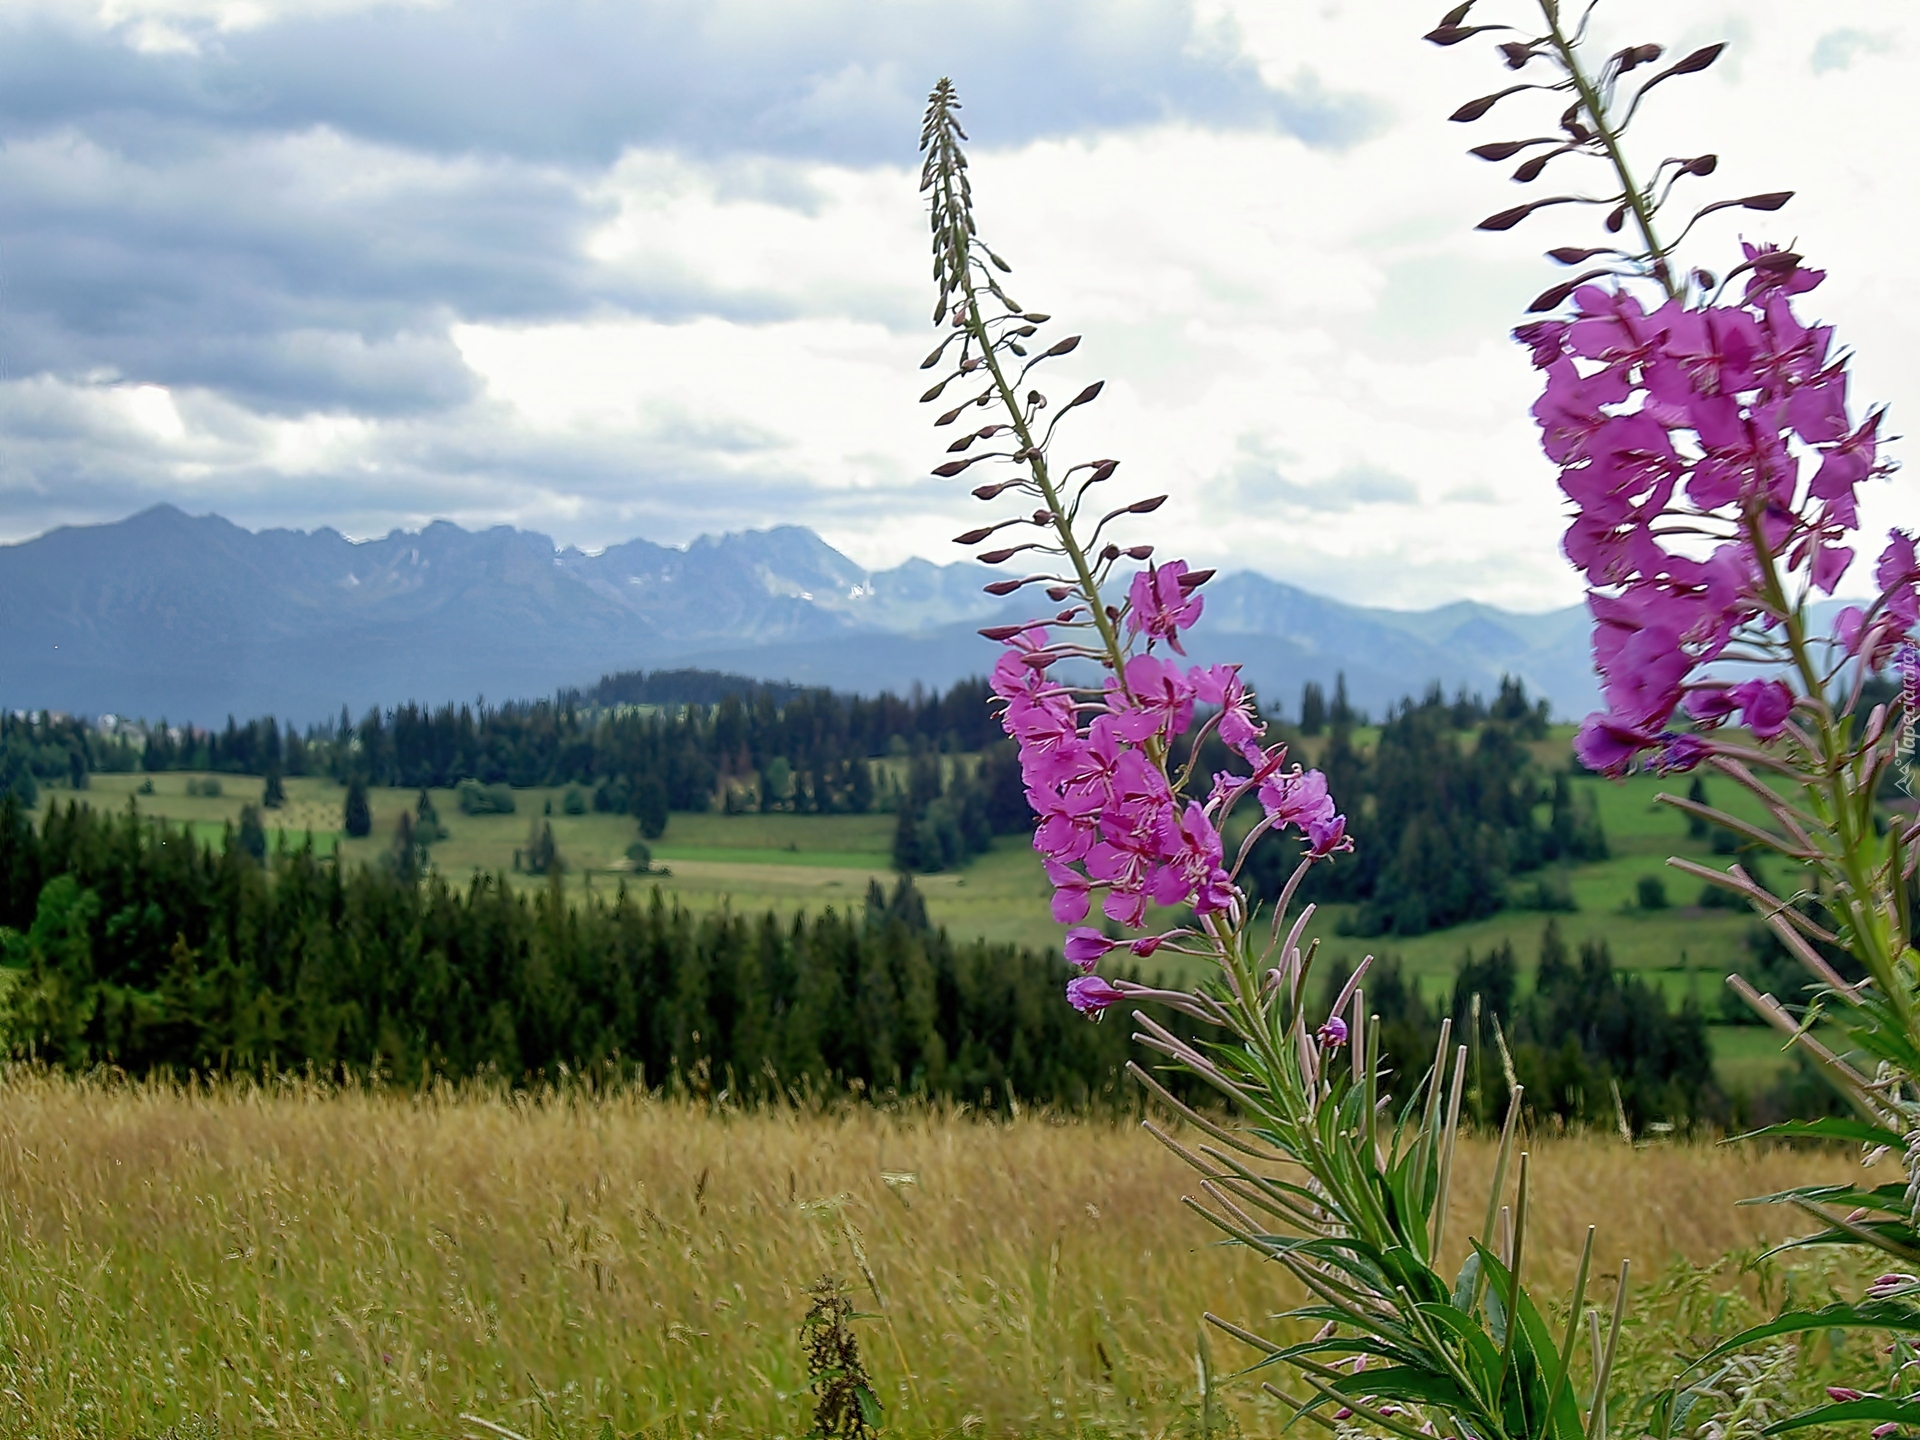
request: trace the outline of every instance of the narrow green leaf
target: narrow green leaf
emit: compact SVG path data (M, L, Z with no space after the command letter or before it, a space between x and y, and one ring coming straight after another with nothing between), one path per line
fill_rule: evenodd
M1401 1365L1384 1369L1371 1369L1331 1382L1331 1388L1344 1395L1369 1395L1379 1399L1398 1400L1444 1407L1450 1410L1469 1409L1472 1403L1448 1375L1427 1368Z
M1809 1186L1743 1199L1739 1204L1788 1203L1803 1200L1860 1207L1905 1217L1910 1214L1904 1184L1890 1184L1864 1190L1845 1185Z
M1871 1145L1885 1145L1897 1147L1904 1143L1902 1136L1886 1128L1852 1117L1825 1117L1820 1119L1787 1121L1728 1138L1724 1143L1731 1144L1752 1140L1772 1138L1793 1139L1798 1138L1848 1141Z
M1388 1289L1403 1287L1413 1294L1417 1302L1442 1302L1448 1298L1448 1292L1444 1284L1423 1259L1406 1246L1392 1246L1380 1253L1380 1262L1394 1282Z
M1864 1421L1895 1422L1907 1425L1920 1425L1920 1401L1874 1397L1819 1406L1768 1426L1763 1433L1771 1435L1812 1426Z
M1421 1307L1421 1313L1436 1323L1444 1326L1459 1336L1464 1348L1464 1358L1476 1375L1476 1379L1490 1391L1496 1379L1499 1365L1499 1350L1496 1343L1468 1313L1454 1305L1430 1305Z
M1700 1356L1688 1368L1692 1370L1757 1342L1777 1336L1833 1328L1865 1328L1920 1334L1920 1309L1895 1301L1869 1301L1857 1304L1837 1303L1812 1311L1789 1312L1737 1334Z
M1481 1272L1480 1256L1477 1249L1467 1256L1457 1276L1452 1295L1452 1306L1465 1314L1471 1311Z

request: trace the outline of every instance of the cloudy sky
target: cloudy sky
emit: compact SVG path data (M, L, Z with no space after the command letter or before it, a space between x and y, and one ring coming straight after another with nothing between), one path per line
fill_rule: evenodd
M0 12L0 540L124 515L161 500L253 525L332 526L359 537L436 519L530 527L584 547L785 523L807 523L866 565L958 557L946 537L976 521L961 483L927 476L941 449L916 403L931 301L914 144L925 90L950 73L966 99L981 229L1014 264L1021 303L1052 311L1088 337L1059 383L1110 382L1070 443L1122 458L1136 483L1173 491L1158 539L1202 562L1254 568L1352 601L1417 606L1468 596L1523 609L1566 603L1578 593L1557 553L1558 505L1526 417L1532 374L1504 332L1554 273L1538 251L1593 236L1564 210L1500 237L1470 229L1516 190L1464 146L1549 128L1525 96L1473 128L1443 118L1506 75L1478 44L1442 51L1420 42L1439 0L624 0L10 0ZM1739 233L1793 241L1833 277L1809 304L1856 349L1856 395L1889 404L1899 433L1920 401L1920 306L1912 273L1920 23L1909 0L1606 0L1602 40L1734 44L1715 71L1664 90L1637 140L1645 157L1717 151L1724 161L1701 198L1791 187L1800 196L1781 214L1707 221L1690 258L1722 269ZM1868 523L1920 523L1911 475L1877 490ZM1530 0L1481 0L1486 19L1531 13Z

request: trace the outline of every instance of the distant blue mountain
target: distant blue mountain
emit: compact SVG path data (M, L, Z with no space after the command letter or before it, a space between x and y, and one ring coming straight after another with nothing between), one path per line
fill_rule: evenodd
M940 566L921 560L870 573L800 526L701 538L682 550L636 539L594 555L556 547L547 536L501 527L475 533L446 522L357 543L333 531L250 530L162 505L113 524L63 528L0 551L0 706L212 722L269 712L303 722L380 703L535 697L621 670L692 666L864 692L941 686L988 669L994 652L975 629L1017 613L979 589L995 573L969 562ZM1503 673L1517 674L1565 715L1583 714L1593 700L1581 608L1525 616L1466 601L1419 613L1350 606L1252 573L1215 579L1190 647L1199 660L1238 660L1273 708L1296 713L1302 684L1345 674L1355 704L1374 711L1431 683L1491 693Z

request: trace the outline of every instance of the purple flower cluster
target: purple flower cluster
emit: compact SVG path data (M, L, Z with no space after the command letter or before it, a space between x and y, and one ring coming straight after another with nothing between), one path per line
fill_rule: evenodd
M1146 650L1130 656L1098 693L1075 689L1050 672L1059 655L1043 625L1011 635L991 677L1005 731L1018 741L1026 796L1038 819L1034 842L1054 888L1052 914L1064 925L1084 920L1098 891L1105 917L1133 930L1145 927L1147 906L1189 906L1212 936L1214 916L1233 929L1245 920L1245 901L1224 854L1221 826L1236 803L1253 794L1264 812L1255 831L1292 827L1305 838L1310 859L1352 848L1322 774L1285 766L1286 748L1260 744L1264 729L1235 665L1183 667L1151 652L1158 641L1184 655L1178 633L1195 623L1203 608L1185 564L1177 561L1138 573L1122 616L1128 634L1147 636ZM1193 730L1197 705L1210 711L1192 740L1195 751L1209 728L1247 764L1248 773L1218 772L1204 801L1188 797L1167 766L1175 740ZM1064 954L1084 972L1069 984L1069 1000L1083 1012L1099 1012L1125 993L1091 972L1103 956L1121 945L1091 926L1076 926L1068 934ZM1140 957L1193 932L1176 930L1134 938L1127 947Z
M1595 657L1606 709L1587 718L1575 743L1589 768L1618 774L1649 750L1665 768L1687 768L1707 753L1699 736L1664 730L1679 707L1704 729L1736 718L1762 739L1778 735L1790 720L1794 694L1776 679L1733 684L1704 674L1744 626L1785 621L1780 585L1790 577L1830 595L1853 561L1859 484L1884 468L1878 458L1879 411L1855 426L1848 417L1846 358L1831 352L1831 327L1802 324L1790 303L1825 278L1789 253L1749 245L1741 301L1689 309L1677 298L1648 313L1631 292L1588 284L1574 292L1575 315L1517 330L1547 381L1533 412L1575 512L1563 549L1588 582ZM1835 639L1870 665L1881 664L1920 612L1913 540L1895 531L1876 572L1883 595L1869 611L1851 608L1841 617Z

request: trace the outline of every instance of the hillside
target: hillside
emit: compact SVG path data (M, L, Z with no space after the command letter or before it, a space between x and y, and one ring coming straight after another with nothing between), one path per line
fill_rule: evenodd
M276 714L303 722L376 704L535 696L631 668L689 665L867 693L946 684L987 669L992 652L974 631L1009 612L979 588L992 572L969 562L940 566L921 560L870 573L800 526L701 538L682 550L635 539L592 556L507 526L474 533L447 522L356 543L330 529L249 531L220 518L158 506L114 524L64 528L0 550L0 706L219 722L226 715ZM1492 693L1502 672L1519 674L1563 716L1584 713L1593 698L1580 609L1522 616L1467 602L1416 613L1353 606L1246 571L1213 582L1195 656L1243 661L1252 680L1290 711L1308 679L1328 685L1343 671L1356 704L1376 710L1432 681Z

